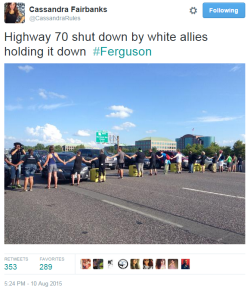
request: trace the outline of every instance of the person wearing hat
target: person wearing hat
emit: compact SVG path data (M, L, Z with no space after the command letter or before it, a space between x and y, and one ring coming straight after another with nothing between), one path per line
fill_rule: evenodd
M213 173L216 173L217 171L217 159L218 161L217 153L215 153L213 158L212 159L212 169Z
M143 177L143 169L144 165L145 153L141 151L143 150L140 148L139 148L137 153L130 157L131 158L136 157L136 165L138 173L138 176L136 177Z
M21 156L26 154L25 150L23 149L23 145L19 142L15 142L14 144L15 148L12 149L10 153L11 154L12 162L13 165L17 165L20 162L21 158ZM22 187L19 182L20 177L21 173L21 165L16 166L11 166L11 173L12 185L12 189L19 188L21 188Z
M75 156L74 156L66 162L65 163L65 164L70 162L74 160L75 160L73 169L71 173L72 182L71 185L74 186L74 181L75 175L77 172L77 186L79 186L80 180L80 174L82 167L81 168L81 163L84 162L91 163L91 161L88 161L84 159L81 155L81 151L77 151L77 155Z

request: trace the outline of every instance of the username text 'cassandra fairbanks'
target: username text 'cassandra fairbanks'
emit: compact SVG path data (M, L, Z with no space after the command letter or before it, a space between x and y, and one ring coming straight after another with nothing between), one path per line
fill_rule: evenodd
M40 7L30 6L29 8L29 12L37 12L44 13L42 12L49 13L61 13L74 12L78 13L78 12L82 13L87 12L85 13L92 12L97 13L108 12L108 11L107 7L100 7L102 6L96 7L89 7L85 6L75 7L77 6L65 7L60 6L58 7Z

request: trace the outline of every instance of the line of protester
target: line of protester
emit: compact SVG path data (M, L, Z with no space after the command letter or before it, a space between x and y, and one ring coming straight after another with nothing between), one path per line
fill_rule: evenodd
M32 191L34 181L33 179L38 164L40 171L48 164L48 183L46 187L47 189L51 189L51 179L53 173L55 184L54 188L57 189L57 169L56 160L63 163L65 165L74 160L74 165L71 173L72 183L71 185L74 185L75 174L77 174L77 186L80 182L81 162L90 163L98 158L99 164L99 182L104 182L105 180L104 176L106 176L105 163L106 158L112 159L112 158L117 157L118 161L118 170L119 178L123 180L124 173L125 157L131 159L135 157L136 159L136 166L138 173L138 177L143 177L144 172L143 168L144 164L144 159L146 158L150 160L150 176L157 175L156 163L158 159L163 159L164 167L164 174L168 174L170 163L171 165L171 160L176 159L176 163L177 169L176 173L179 174L182 172L182 153L178 149L176 155L172 157L162 151L160 157L151 149L149 150L150 156L146 156L144 152L139 148L137 153L131 156L128 155L122 151L122 147L118 147L118 153L109 157L104 154L104 150L100 150L100 154L99 156L88 161L82 157L80 151L74 156L66 162L63 161L54 150L54 146L50 146L48 155L46 160L42 167L37 157L34 153L32 149L29 149L27 155L21 143L16 142L10 153L12 158L11 163L6 154L4 158L6 163L11 166L11 175L12 189L19 188L23 188L20 184L21 164L24 164L24 177L25 177L23 190L27 191L28 182L30 185L30 191ZM190 151L188 157L188 163L189 173L193 173L195 164L199 159L201 168L201 173L205 173L205 163L206 159L212 161L212 169L213 173L217 173L217 163L219 163L219 172L223 172L223 165L225 161L227 164L228 172L236 172L236 166L238 165L239 172L242 172L242 165L243 161L240 155L238 159L235 155L225 157L221 149L218 156L216 152L212 158L206 157L204 150L200 156Z

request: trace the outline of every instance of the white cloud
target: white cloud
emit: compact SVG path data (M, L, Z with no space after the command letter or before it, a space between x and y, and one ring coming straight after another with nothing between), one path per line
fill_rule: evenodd
M241 134L241 135L245 140L245 134Z
M119 126L115 126L111 129L118 130L125 130L129 131L129 127L130 128L136 127L136 125L130 122L126 122L124 123Z
M11 111L20 110L23 108L21 105L6 105L5 108L7 111Z
M84 136L90 136L90 135L89 131L85 130L79 130L73 135L78 136L86 137Z
M155 133L157 131L155 130L149 130L145 132L148 134Z
M19 69L27 73L28 73L35 68L31 67L33 66L26 65L24 66L18 66Z
M65 141L62 137L62 135L60 131L56 126L50 124L46 124L43 126L36 126L35 128L29 127L26 128L26 132L30 135L39 137L40 138L36 140L39 142L46 143L52 143L50 144L59 143L65 143Z
M68 97L67 96L53 92L48 92L44 89L39 89L39 90L38 94L44 99L53 98L51 99L56 98L64 99Z
M43 89L39 89L39 94L43 99L47 99L49 97L46 95L46 91Z
M3 137L7 140L15 140L17 138L10 136L5 136Z
M234 144L235 142L235 140L221 140L223 141L218 141L218 144L224 146L230 146Z
M67 142L69 143L76 144L83 144L81 140L71 138L67 138Z
M202 109L202 113L207 113L207 111L203 110Z
M241 118L241 116L239 117L225 117L211 116L207 116L205 117L201 117L197 118L197 120L195 121L202 122L219 122L230 121Z
M59 103L55 104L45 105L40 105L39 104L38 109L51 110L64 107L72 106L75 104L71 103Z
M233 72L235 72L240 69L240 66L238 65L236 65L228 71Z
M129 115L133 113L133 110L129 108L122 106L118 106L114 105L109 108L109 109L114 111L116 112L113 112L108 115L105 116L107 117L111 117L122 118L122 119L131 116Z
M37 138L31 139L26 139L26 142L40 143L49 144L54 144L58 143L63 144L67 143L78 144L82 144L82 141L78 139L71 138L67 138L66 140L62 138L62 134L59 129L55 126L50 124L45 124L44 126L28 127L26 127L26 132L30 135L35 137Z

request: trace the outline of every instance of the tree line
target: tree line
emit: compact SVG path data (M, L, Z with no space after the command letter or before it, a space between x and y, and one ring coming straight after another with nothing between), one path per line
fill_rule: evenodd
M223 150L224 155L231 155L235 154L238 158L239 155L241 155L244 161L245 159L245 145L246 144L239 140L234 143L233 147L227 146L221 146L215 142L210 145L210 146L206 148L205 149L203 145L199 144L193 144L192 147L189 143L185 149L181 150L181 151L184 155L188 155L190 150L193 153L200 155L203 150L205 152L207 156L212 157L215 153L219 154L219 150ZM39 150L49 150L49 145L47 146L39 143L35 146L24 146L24 148L27 152L28 149ZM138 148L134 147L129 149L124 147L123 150L126 154L130 152L134 153L138 151ZM117 153L117 147L113 146L109 147L108 151L111 153ZM72 152L76 153L80 148L85 148L85 146L83 145L77 145L79 146L75 146ZM54 148L56 152L62 152L62 146L58 145L57 144ZM154 153L155 152L157 151L157 147L153 147L152 149ZM145 150L147 151L144 151L146 155L149 155L149 150Z

